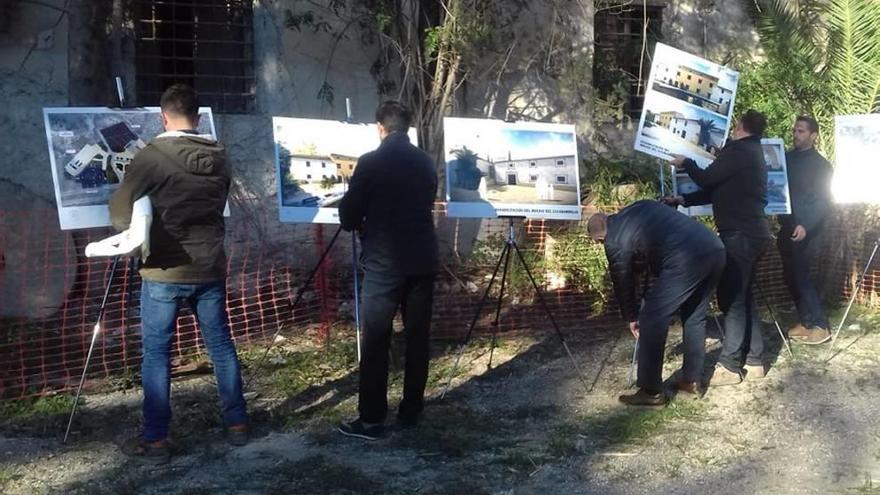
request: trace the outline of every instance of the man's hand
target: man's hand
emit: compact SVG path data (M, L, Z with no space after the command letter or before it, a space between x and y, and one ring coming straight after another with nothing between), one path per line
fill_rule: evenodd
M629 322L629 329L635 338L638 339L639 337L639 325L637 321L631 321L633 322Z
M807 232L805 228L801 225L797 225L792 233L791 240L795 242L800 242L806 238Z
M678 171L684 170L683 169L683 164L686 159L686 157L681 155L673 154L672 157L673 157L670 161L670 163L674 165Z
M669 206L675 207L684 205L684 198L681 196L664 196L660 201Z

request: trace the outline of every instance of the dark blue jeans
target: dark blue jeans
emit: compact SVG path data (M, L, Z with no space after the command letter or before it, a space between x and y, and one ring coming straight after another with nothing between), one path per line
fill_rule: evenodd
M362 421L370 423L380 423L385 421L388 408L387 395L390 341L392 334L392 321L399 308L402 314L406 343L404 385L403 396L397 414L407 419L414 418L422 411L429 364L429 334L432 312L434 274L401 276L391 272L375 271L368 268L365 273L362 288L362 313L363 319L362 350L359 374L359 416Z
M167 438L171 418L170 395L170 349L175 332L179 306L183 302L189 303L197 317L202 336L214 366L224 421L227 426L246 424L248 420L242 389L240 367L234 344L231 338L225 306L225 281L203 284L181 284L165 283L143 280L141 296L141 310L143 355L142 368L144 430L143 436L146 441L157 441Z
M738 231L722 232L720 236L727 252L727 261L718 289L718 298L719 306L724 315L724 336L719 362L730 371L738 372L742 369L744 362L748 365L762 365L764 358L764 339L759 312L755 301L753 289L756 265L766 251L768 240L750 237Z
M645 296L644 304L639 314L640 337L639 342L637 386L651 393L659 393L662 388L662 376L663 358L670 320L679 310L683 324L683 381L701 382L705 358L706 315L710 300L724 268L725 256L723 249L718 250L698 256L683 254L665 261L659 272L658 277Z
M822 303L810 270L811 265L819 250L819 239L816 233L809 232L806 238L799 242L794 242L790 239L791 231L780 231L777 240L777 244L782 262L784 279L797 308L801 325L807 327L814 327L829 328L829 323L823 308Z

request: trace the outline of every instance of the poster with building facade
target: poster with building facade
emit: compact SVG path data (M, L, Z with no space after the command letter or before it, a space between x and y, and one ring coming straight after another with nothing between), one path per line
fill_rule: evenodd
M580 218L579 173L575 129L572 125L525 122L513 123L484 119L444 118L447 211L450 217L490 218L508 216L548 219L576 220Z
M767 204L764 211L768 215L778 215L791 213L791 209L784 141L779 138L764 138L761 142L768 176L767 193ZM700 188L685 174L673 174L675 195L680 195L696 191ZM686 208L681 209L690 216L712 215L711 204Z
M151 107L128 109L115 109L100 107L61 107L43 109L44 121L60 225L63 230L110 226L110 218L108 205L110 197L124 177L127 166L139 149L143 148L152 139L164 131L159 107ZM199 133L216 136L211 108L200 108Z
M663 44L657 43L650 75L646 89L644 104L635 141L635 149L668 161L674 155L683 155L694 159L700 167L705 167L712 161L714 153L724 145L730 128L739 74L733 70Z
M272 117L276 156L276 176L278 187L279 217L282 223L322 223L339 224L338 204L346 191L351 176L361 155L377 148L381 142L376 124L358 124L329 120ZM416 130L411 128L408 134L412 143L417 144Z
M862 203L875 205L880 204L880 170L875 161L880 154L880 114L835 116L835 161L832 182L832 191L835 202L846 204Z

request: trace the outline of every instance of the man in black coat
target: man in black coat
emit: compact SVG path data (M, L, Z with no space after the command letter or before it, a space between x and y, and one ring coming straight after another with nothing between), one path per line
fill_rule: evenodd
M659 202L643 200L636 202L613 215L594 214L587 225L593 240L603 242L615 291L623 316L629 323L630 330L639 341L637 385L639 389L635 394L620 396L620 402L635 406L657 406L666 402L661 388L663 357L669 322L676 312L680 311L683 324L684 353L682 375L676 385L679 392L698 396L705 355L705 318L711 296L719 280L725 264L724 246L716 235L694 220ZM638 266L646 265L659 277L645 295L641 311L636 301L634 280Z
M832 168L828 161L814 148L819 135L819 126L816 120L808 116L801 116L796 119L793 129L794 149L786 153L788 180L791 200L792 214L779 216L780 227L777 242L783 264L783 272L785 281L796 304L800 322L787 333L794 341L809 344L820 344L830 340L829 323L810 272L810 266L818 254L819 245L826 218L831 208L831 188Z
M760 113L750 109L737 121L732 140L724 146L715 160L704 169L699 168L693 159L677 156L671 161L679 170L683 170L702 189L679 197L667 199L667 203L685 206L712 204L716 226L727 253L727 261L718 290L719 307L724 313L724 336L722 352L710 382L711 386L739 384L745 370L751 379L764 377L764 343L760 317L754 300L753 287L755 268L765 251L771 237L764 209L767 203L767 171L760 140L766 127L766 118Z
M345 231L359 230L363 252L361 262L365 272L361 294L363 323L359 384L359 417L354 421L343 423L338 430L345 435L371 440L383 438L387 408L388 357L393 319L399 307L402 313L406 343L404 391L397 415L400 425L415 425L422 411L429 361L429 331L432 313L433 285L437 265L438 249L433 220L433 207L438 181L434 165L428 155L410 143L407 133L411 119L411 113L399 102L389 101L380 105L376 113L381 143L378 149L360 156L346 193L339 205L340 224Z

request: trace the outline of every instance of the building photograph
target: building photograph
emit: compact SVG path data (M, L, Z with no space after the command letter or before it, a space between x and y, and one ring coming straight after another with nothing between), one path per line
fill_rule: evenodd
M492 205L480 211L494 212L507 206L536 214L544 214L532 205L577 207L579 203L578 187L579 177L574 131L570 126L531 123L529 129L521 125L483 119L469 119L447 118L445 122L447 198L452 203ZM457 205L451 205L454 212Z
M733 90L722 85L718 77L686 65L670 65L666 63L657 63L652 89L656 91L704 108L722 115L728 115L733 97Z
M645 114L642 127L638 136L637 144L655 151L659 150L666 157L676 154L687 156L705 164L714 159L712 152L724 146L729 124L729 120L698 107L686 104L674 98L661 94L655 94L646 104Z

